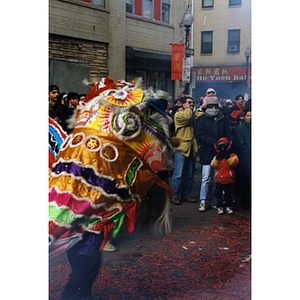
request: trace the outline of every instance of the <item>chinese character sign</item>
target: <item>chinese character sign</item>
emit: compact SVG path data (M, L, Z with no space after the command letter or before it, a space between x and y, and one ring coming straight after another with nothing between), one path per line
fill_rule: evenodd
M184 55L184 44L182 43L172 43L172 49L171 68L171 80L181 80L182 78L182 63Z
M238 82L242 82L247 80L246 71L246 67L244 66L240 66L242 67L211 67L195 68L197 67L192 68L192 72L196 72L195 73L196 82L200 82L217 81L222 82L227 81ZM251 67L249 67L249 69L248 73L252 72L250 71Z

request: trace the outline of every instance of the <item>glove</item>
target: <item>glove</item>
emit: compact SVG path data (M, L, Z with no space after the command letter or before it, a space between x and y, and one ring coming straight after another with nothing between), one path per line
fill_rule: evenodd
M216 155L216 159L219 160L223 159L223 158L227 159L231 157L230 156L229 152L225 149L223 150L222 150Z

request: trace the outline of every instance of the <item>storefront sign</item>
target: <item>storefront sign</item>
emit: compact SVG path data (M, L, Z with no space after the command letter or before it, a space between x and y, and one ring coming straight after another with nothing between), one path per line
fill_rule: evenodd
M185 55L186 57L190 56L194 56L194 49L188 48L186 48L185 51Z
M210 67L196 68L192 68L192 72L195 72L195 76L196 82L206 82L210 81L219 82L226 82L230 81L235 82L242 82L247 80L246 71L246 66L242 67ZM252 67L248 67L249 69L249 74L250 72L250 68Z
M182 76L182 82L185 83L189 83L190 81L190 75L191 61L190 57L184 57L183 59Z
M182 78L182 62L184 55L184 44L182 43L172 43L172 49L171 68L171 80L181 80Z

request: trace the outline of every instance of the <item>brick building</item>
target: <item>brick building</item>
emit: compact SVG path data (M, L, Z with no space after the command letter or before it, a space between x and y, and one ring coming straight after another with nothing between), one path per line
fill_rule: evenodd
M130 80L137 76L143 76L145 88L150 86L163 89L174 95L176 87L180 88L178 82L171 81L171 46L167 44L184 40L184 32L179 23L189 1L150 0L49 0L49 83L59 84L61 91L89 92L89 88L81 84L84 78L94 78L98 79L107 76L116 81L121 78Z
M184 88L180 80L171 80L171 54L172 48L169 43L181 43L185 41L185 31L181 20L189 4L194 16L189 43L194 50L194 56L192 56L190 94L197 98L203 95L208 87L214 87L217 91L219 97L233 98L236 94L249 92L246 74L246 60L244 52L247 47L251 47L251 0L227 0L223 1L205 0L184 0L180 1L170 0L49 0L49 82L59 85L62 91L88 92L90 88L81 84L82 80L94 78L98 80L103 77L108 76L116 81L121 78L131 80L138 75L143 77L145 87L151 86L168 91L174 98L178 97Z

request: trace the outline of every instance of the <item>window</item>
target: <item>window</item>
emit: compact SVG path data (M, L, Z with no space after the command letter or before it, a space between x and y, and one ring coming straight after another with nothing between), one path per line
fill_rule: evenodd
M148 73L148 82L147 86L149 87L153 87L154 90L157 90L158 88L158 78L159 78L158 74L159 74L158 72L150 71Z
M126 0L126 12L129 13L133 13L134 9L133 11L134 5L134 0Z
M240 29L235 29L237 30L228 30L228 47L227 52L230 53L236 53L240 52Z
M88 3L90 3L98 6L105 7L105 0L79 0L77 1Z
M129 72L127 71L126 77L127 81L129 81L133 80L138 77L142 77L143 82L145 88L148 88L152 86L155 90L160 89L167 92L171 93L171 83L170 74L164 72L146 71L142 71L138 70L140 71L133 71Z
M213 7L214 5L214 4L213 0L202 0L202 8L204 8Z
M147 18L151 18L152 20L153 16L153 0L143 0L142 3L142 16Z
M105 0L91 0L91 3L99 6L105 7Z
M161 20L164 22L170 23L170 0L162 0L161 18Z
M211 31L203 31L205 32L201 32L201 54L212 54L213 38L213 32Z
M166 73L160 73L159 76L159 86L158 88L162 90L166 91L168 90L167 83Z
M229 6L232 6L241 5L241 0L229 0Z

